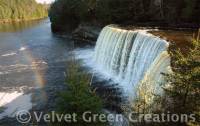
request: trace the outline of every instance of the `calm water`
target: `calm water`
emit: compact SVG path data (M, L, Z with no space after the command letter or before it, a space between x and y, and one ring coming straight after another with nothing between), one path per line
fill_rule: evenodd
M49 82L53 83L53 81L57 81L62 82L62 76L60 76L65 66L65 62L67 59L70 41L70 40L65 37L57 36L52 34L50 28L50 24L49 20L41 20L43 21L38 21L10 24L1 24L0 29L0 90L7 88L11 88L24 86L33 87L41 87L45 86Z
M4 24L0 24L0 109L2 105L6 108L2 114L0 111L0 119L6 115L12 117L11 113L13 113L17 110L22 110L31 109L38 110L51 109L51 106L55 106L55 98L59 91L63 89L64 81L64 74L66 67L67 63L67 59L71 50L71 46L72 42L67 36L58 35L54 35L51 33L50 22L49 20L43 20L39 21L35 21L15 23ZM10 126L10 121L6 119L6 121L0 121L0 125L3 124L9 124ZM23 92L24 95L15 92Z

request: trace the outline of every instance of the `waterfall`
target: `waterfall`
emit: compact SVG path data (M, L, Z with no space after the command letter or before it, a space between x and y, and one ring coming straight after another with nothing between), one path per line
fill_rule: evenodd
M148 81L148 83L153 91L162 80L162 72L166 72L166 68L170 66L170 59L167 53L168 46L168 42L142 30L138 30L134 31L121 29L110 26L106 26L101 32L99 36L95 47L94 58L94 63L98 65L102 69L107 72L110 76L116 79L125 89L129 93L137 92L135 90L143 86L142 82L143 83Z
M145 103L150 104L153 100L151 99L153 99L155 95L159 95L162 94L162 86L161 86L162 84L165 80L163 75L161 74L164 73L168 73L172 71L170 65L170 57L167 51L163 51L163 52L159 54L159 55L154 61L148 70L145 74L143 79L142 80L138 85L138 88L136 93L136 97L142 97L145 101ZM166 85L162 85L164 86L166 86Z

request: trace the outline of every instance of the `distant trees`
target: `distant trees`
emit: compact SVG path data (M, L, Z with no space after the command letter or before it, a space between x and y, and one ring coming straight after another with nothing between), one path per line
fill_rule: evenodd
M200 20L200 4L199 0L176 0L176 2L173 0L58 0L52 4L49 13L50 18L53 25L61 25L63 26L68 24L76 26L81 22L97 23L103 25L112 23L125 24L131 24L145 22L155 22L168 24L187 23L192 23L199 24Z
M4 21L19 20L23 20L36 19L46 17L48 14L47 8L44 5L36 3L35 0L1 0L0 3L0 21Z

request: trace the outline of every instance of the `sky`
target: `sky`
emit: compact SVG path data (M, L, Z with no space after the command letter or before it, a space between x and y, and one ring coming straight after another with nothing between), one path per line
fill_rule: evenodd
M35 0L39 3L42 3L47 2L45 3L50 3L56 0Z

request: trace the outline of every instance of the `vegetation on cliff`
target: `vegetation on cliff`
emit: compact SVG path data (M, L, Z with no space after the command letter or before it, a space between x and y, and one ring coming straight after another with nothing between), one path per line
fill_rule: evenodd
M179 114L195 114L195 119L197 120L188 123L187 125L193 125L191 126L199 125L200 123L199 118L200 120L200 67L200 37L200 30L197 36L197 37L192 40L192 44L189 48L187 54L183 54L180 50L173 52L171 52L172 64L172 68L173 72L171 74L167 74L166 77L167 83L169 83L170 87L164 89L166 97L168 97L162 107L166 109L166 111L168 111ZM169 99L171 99L170 101L169 103Z
M102 25L113 23L124 24L143 23L148 23L153 22L153 24L166 25L170 25L174 24L175 25L180 24L189 26L195 24L199 25L200 19L199 12L200 14L200 4L199 0L177 0L175 3L174 0L58 0L51 6L49 14L52 25L59 28L56 30L65 30L64 26L68 27L72 25L72 23L74 28L80 23L85 22L94 23Z
M166 83L164 83L163 88L163 94L161 95L155 95L154 101L150 104L146 103L144 99L149 97L147 97L143 96L136 100L132 109L138 113L148 114L149 113L156 113L161 115L162 113L166 113L170 114L171 113L179 115L181 117L180 115L190 115L190 118L186 121L188 122L181 122L181 121L180 117L177 122L168 121L156 123L157 122L150 122L146 125L167 126L171 125L174 126L180 125L187 126L199 126L200 122L199 120L200 118L200 63L200 30L198 35L194 40L193 38L192 43L190 47L188 46L186 47L188 51L187 54L181 52L180 50L176 51L171 50L170 52L171 56L172 64L172 72L169 74L162 74L164 75L166 79ZM137 124L142 126L147 122L141 122L143 123ZM191 115L193 115L193 118L191 118Z
M44 5L36 3L36 1L34 0L0 0L0 22L16 21L21 20L27 20L38 19L42 18L47 17L48 14L47 7Z

